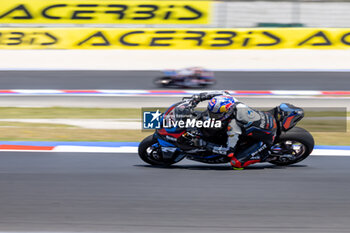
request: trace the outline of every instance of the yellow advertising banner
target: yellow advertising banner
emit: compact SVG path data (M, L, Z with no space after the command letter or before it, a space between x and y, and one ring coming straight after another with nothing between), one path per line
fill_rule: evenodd
M61 0L0 0L0 23L39 24L208 24L210 20L212 8L211 1L170 1L164 0L160 1L120 0Z
M152 29L136 28L132 29L98 28L2 28L0 31L0 49L350 49L350 28L346 29L312 28L292 28L270 29L266 28L252 29L231 29L227 28L215 29Z

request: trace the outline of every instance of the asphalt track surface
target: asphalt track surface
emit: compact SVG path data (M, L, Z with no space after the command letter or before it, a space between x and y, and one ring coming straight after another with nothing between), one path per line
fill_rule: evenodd
M153 83L154 78L163 75L159 72L151 71L0 71L0 85L1 89L156 89ZM350 90L350 72L216 72L217 84L211 87L211 89L239 90Z
M170 169L156 168L145 165L135 154L127 154L19 152L0 152L0 231L83 232L211 232L350 232L350 180L349 157L311 157L297 165L282 168L267 164L256 165L243 171L232 171L228 165L207 165L185 160ZM153 72L80 71L0 71L0 89L155 89L151 81L160 73ZM218 84L212 89L257 90L350 90L349 73L285 72L217 72ZM111 107L167 106L179 98L109 97L11 97L1 96L0 106L58 106ZM299 106L350 106L348 99L293 99L288 101ZM241 100L252 106L272 106L284 101L280 99L258 98L259 99L242 98Z
M299 232L350 232L350 180L349 157L311 157L297 165L286 167L278 167L268 164L254 165L250 168L242 171L234 171L227 165L207 165L185 160L170 168L157 168L146 165L134 154L69 153L23 152L0 152L0 231L83 232Z

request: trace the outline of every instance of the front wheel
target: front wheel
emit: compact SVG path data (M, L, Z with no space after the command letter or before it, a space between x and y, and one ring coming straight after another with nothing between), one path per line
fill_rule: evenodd
M154 81L154 84L159 87L166 87L171 85L173 81L171 77L158 77L160 78L156 78Z
M312 135L306 130L302 128L296 127L286 132L283 132L279 138L271 148L272 156L275 159L268 162L276 165L283 166L294 164L299 162L303 160L309 156L313 150L314 146L314 139Z
M151 165L165 166L169 166L177 162L179 162L172 159L164 159L162 153L161 148L157 140L152 136L154 135L149 135L151 136L146 137L140 144L138 148L138 153L140 158L145 162Z

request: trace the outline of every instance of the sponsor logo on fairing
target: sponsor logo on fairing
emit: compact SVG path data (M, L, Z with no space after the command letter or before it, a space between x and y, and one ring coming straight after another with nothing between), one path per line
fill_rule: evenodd
M262 146L256 151L251 154L252 158L255 158L255 156L258 156L256 158L260 157L259 158L261 157L259 156L256 155L261 152L262 151L267 148L267 145L265 144Z

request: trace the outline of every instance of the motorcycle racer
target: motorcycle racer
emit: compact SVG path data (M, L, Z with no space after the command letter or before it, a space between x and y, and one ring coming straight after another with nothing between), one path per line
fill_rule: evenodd
M306 130L295 125L304 118L304 109L288 103L283 103L267 111L258 111L247 106L225 92L210 92L197 94L190 97L185 97L180 101L172 105L163 113L158 118L154 133L143 139L138 148L138 154L143 161L151 165L162 166L169 166L178 162L185 158L191 160L203 163L214 164L231 163L234 169L240 169L256 162L268 162L275 165L284 166L297 163L308 157L312 152L315 144L313 136ZM198 104L205 100L209 100L206 111L196 108ZM152 118L144 118L144 123Z
M185 68L178 71L177 74L180 77L193 77L198 76L200 77L204 71L204 69L203 68L195 67L188 67L190 68Z
M229 94L228 92L212 92L210 93L202 93L199 95L195 95L190 98L198 104L200 101L210 100L207 107L207 112L210 118L224 122L222 124L228 127L226 128L227 140L226 147L213 144L214 143L204 143L206 147L214 153L225 154L230 160L231 165L235 169L242 169L251 164L264 161L269 155L268 151L274 140L276 134L277 128L276 122L273 116L269 113L255 110L240 102ZM249 137L256 140L256 143L249 147L239 151L236 150L236 146L239 140L242 136Z
M177 74L175 77L176 79L181 80L184 84L186 86L191 86L195 85L190 81L197 78L200 79L204 79L207 77L211 77L213 76L212 72L210 72L200 67L188 67L190 68L185 68L178 71L177 70Z
M203 88L215 84L216 82L213 72L199 67L189 67L191 68L186 68L179 70L163 70L163 76L159 77L154 80L154 84L160 87L180 87L185 88L192 87L194 88L201 87Z

